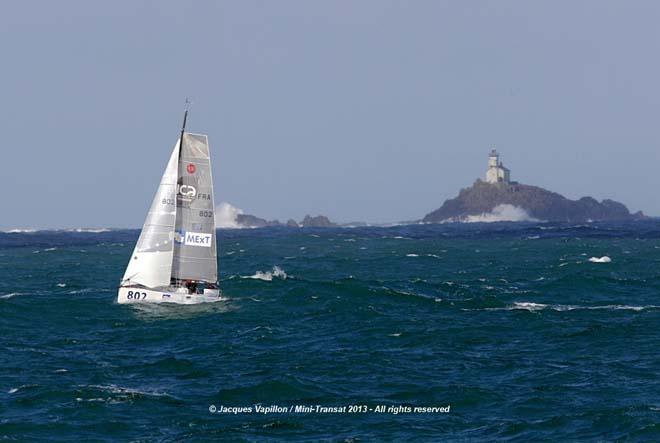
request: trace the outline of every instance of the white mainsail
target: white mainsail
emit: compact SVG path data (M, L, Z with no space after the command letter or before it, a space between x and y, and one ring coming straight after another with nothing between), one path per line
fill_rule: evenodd
M134 284L138 284L151 288L167 286L170 284L173 259L174 230L176 215L176 197L179 151L179 140L173 150L157 191L152 203L133 253L122 280L122 286Z

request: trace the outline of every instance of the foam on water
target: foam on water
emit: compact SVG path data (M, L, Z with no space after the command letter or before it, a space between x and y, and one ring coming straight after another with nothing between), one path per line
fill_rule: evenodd
M505 307L483 308L483 310L491 311L514 310L526 310L532 312L548 309L561 312L565 311L586 310L629 310L633 311L654 310L660 309L660 305L645 305L641 306L629 305L614 305L614 304L590 306L585 305L548 304L529 302L514 302L513 304Z
M249 276L242 276L241 278L257 279L265 281L271 281L276 278L284 280L288 277L285 271L278 266L274 266L271 271L261 272L263 271L258 271L254 274Z

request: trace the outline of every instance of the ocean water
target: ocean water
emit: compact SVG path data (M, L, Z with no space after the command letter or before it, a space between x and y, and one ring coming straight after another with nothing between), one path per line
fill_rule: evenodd
M0 441L439 441L660 441L660 220L631 223L581 225L518 223L418 226L383 228L222 230L219 236L219 260L224 301L196 306L116 305L116 289L139 231L0 233ZM255 412L254 405L288 407L296 405L359 406L353 413ZM375 412L377 407L450 407L449 412ZM253 408L252 413L223 413L221 407ZM607 255L611 262L590 262Z

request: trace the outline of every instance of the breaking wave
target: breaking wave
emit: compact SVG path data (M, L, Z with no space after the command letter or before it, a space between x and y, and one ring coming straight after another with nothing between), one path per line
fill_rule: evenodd
M532 217L523 208L508 204L501 204L494 207L490 213L484 213L477 215L473 215L465 217L464 222L468 223L487 222L485 223L496 222L520 222L525 221L534 222L539 220Z
M266 281L272 281L275 277L284 280L287 278L287 273L278 266L274 266L271 271L261 272L263 271L258 271L254 274L250 276L242 276L242 278L256 279Z
M215 217L216 223L216 228L234 228L232 229L242 228L242 226L238 224L236 220L237 216L245 212L241 209L236 207L226 202L222 202L217 205Z

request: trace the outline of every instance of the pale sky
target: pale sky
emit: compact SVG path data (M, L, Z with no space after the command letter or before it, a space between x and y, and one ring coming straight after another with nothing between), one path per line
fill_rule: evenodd
M0 229L27 227L140 227L178 134L185 97L193 99L188 129L209 134L213 158L216 201L225 201L261 217L284 220L322 213L337 221L386 222L421 218L485 173L488 151L496 145L516 181L539 185L574 199L584 195L619 200L632 209L660 216L660 202L655 193L660 187L660 2L648 1L306 1L237 1L167 1L25 1L0 3L1 103L3 206Z

